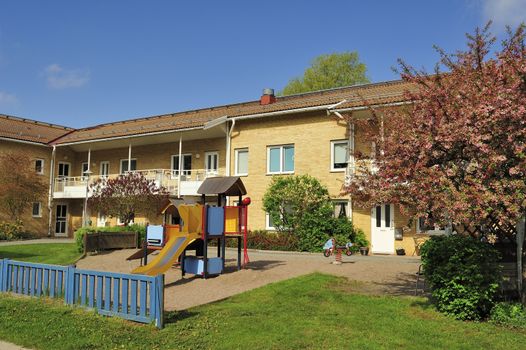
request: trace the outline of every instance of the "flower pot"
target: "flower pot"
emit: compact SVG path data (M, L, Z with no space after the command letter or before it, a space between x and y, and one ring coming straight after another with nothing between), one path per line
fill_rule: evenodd
M360 247L360 251L361 255L368 255L369 251L369 248L367 247Z
M396 255L402 256L407 254L405 252L405 249L402 248L398 248L397 250L396 248Z

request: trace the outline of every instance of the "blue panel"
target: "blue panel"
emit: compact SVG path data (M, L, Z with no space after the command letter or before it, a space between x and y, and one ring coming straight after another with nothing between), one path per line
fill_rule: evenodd
M113 281L113 312L117 313L118 311L119 313L120 294L120 279L112 279Z
M129 280L127 279L123 279L122 282L122 308L121 312L127 314L128 312L128 292Z
M186 256L184 263L185 272L196 275L202 275L204 270L204 263L203 259L191 256ZM207 266L208 274L221 274L223 265L222 262L222 258L209 258Z
M147 296L147 291L146 293L147 287L147 282L141 281L140 284L140 306L139 304L140 312L140 316L146 316Z
M110 310L111 298L111 281L112 279L108 277L106 277L105 280L104 291L105 295L104 302L104 309L108 311Z
M224 229L224 208L220 207L209 207L207 210L207 233L212 236L223 235Z
M132 280L131 283L131 294L130 309L129 313L133 315L137 315L137 282L136 280Z
M43 269L38 269L37 272L37 291L37 296L41 296L42 292L42 282Z
M148 245L157 246L162 246L164 243L164 227L161 225L151 225L147 226L147 232L146 234Z
M81 302L80 300L81 305L86 305L87 293L87 276L86 274L82 274L82 285L81 298Z
M95 288L95 276L89 276L89 289L88 306L91 308L93 308L94 304Z
M55 296L56 280L56 270L51 270L50 285L50 290L49 294L52 298L53 297Z
M50 270L48 269L44 269L43 271L44 275L43 292L45 295L49 295L49 276Z
M96 303L97 309L102 309L103 307L103 277L99 276L97 276L97 288Z

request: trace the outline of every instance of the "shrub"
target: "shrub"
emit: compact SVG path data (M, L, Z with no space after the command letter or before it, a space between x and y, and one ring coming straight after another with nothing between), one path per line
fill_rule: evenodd
M488 316L494 303L494 299L501 280L500 268L498 264L499 255L496 249L489 244L473 238L460 235L453 235L449 236L435 236L424 243L421 250L422 262L426 279L431 288L433 299L439 311L462 320L478 320Z
M23 231L23 225L21 221L17 220L15 223L5 222L0 222L0 240L13 240L18 239L25 238L25 234Z
M263 230L257 230L253 231L250 231L247 236L247 247L253 249L268 250L291 251L297 250L298 241L296 236L291 234L286 233L270 232Z
M350 241L355 242L358 237L361 244L368 245L363 234L357 236L353 226L348 218L334 218L334 210L329 194L328 189L315 178L308 175L301 176L273 177L272 181L263 198L263 207L270 215L280 235L295 235L297 242L295 250L306 251L321 251L324 243L333 235L336 240L337 244L344 244Z
M491 311L490 316L490 321L497 324L505 326L521 328L526 328L526 310L522 304L518 303L509 303L503 302L495 305Z
M133 225L123 226L99 227L82 227L76 230L74 234L75 239L77 247L79 252L84 252L84 235L97 232L138 232L138 245L146 239L146 227L142 225L136 224L131 224Z

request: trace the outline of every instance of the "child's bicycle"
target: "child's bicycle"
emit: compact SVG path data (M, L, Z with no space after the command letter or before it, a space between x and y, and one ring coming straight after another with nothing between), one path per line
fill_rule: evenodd
M329 257L332 255L334 250L339 250L343 252L344 251L347 256L351 256L353 253L351 249L350 249L352 246L352 244L348 244L344 246L337 246L333 249L325 249L323 253L324 256L328 258Z

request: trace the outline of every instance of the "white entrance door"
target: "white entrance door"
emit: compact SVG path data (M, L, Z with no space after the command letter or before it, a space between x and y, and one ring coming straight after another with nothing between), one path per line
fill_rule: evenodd
M373 208L371 214L371 249L373 253L386 253L390 254L394 253L395 238L394 237L394 206L391 204L383 204Z
M214 176L218 175L218 171L219 157L217 152L206 152L205 155L205 168L206 176Z
M55 235L58 236L67 236L67 205L63 204L57 204L56 206L55 227Z

